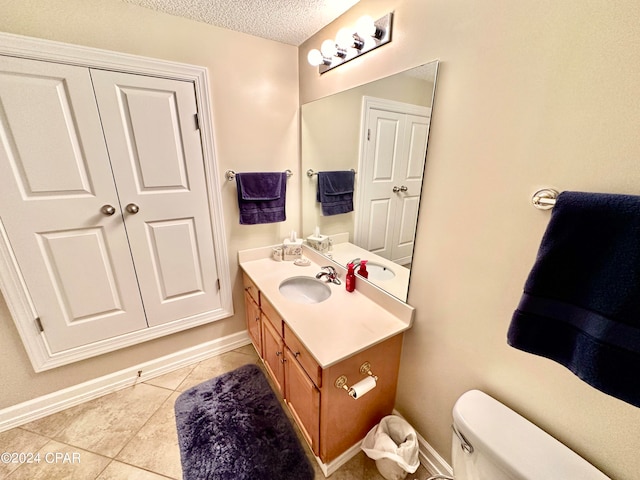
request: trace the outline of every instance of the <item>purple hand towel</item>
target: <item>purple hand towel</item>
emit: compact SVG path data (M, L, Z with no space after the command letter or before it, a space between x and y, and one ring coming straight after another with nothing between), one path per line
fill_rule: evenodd
M238 198L238 203L240 214L239 218L240 224L259 224L281 222L286 220L285 204L286 200L286 172L251 172L249 173L237 173L236 178Z
M318 178L317 201L321 203L322 214L326 216L347 213L353 211L353 197L355 173L352 169L347 171L334 171L318 172Z

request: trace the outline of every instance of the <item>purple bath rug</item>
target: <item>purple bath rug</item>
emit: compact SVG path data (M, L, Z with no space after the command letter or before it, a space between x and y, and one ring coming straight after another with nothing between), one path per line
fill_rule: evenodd
M254 364L248 364L198 385L182 393L176 400L175 411L184 480L314 480L314 471L297 436L278 399L260 368Z

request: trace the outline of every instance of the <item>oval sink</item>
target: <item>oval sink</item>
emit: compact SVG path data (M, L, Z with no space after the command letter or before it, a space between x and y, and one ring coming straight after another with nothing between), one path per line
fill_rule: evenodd
M369 262L367 262L368 279L376 281L381 281L393 279L395 277L395 273L389 268L381 264Z
M280 293L287 299L297 303L306 304L312 304L319 303L327 299L331 296L331 290L327 284L319 280L312 277L300 276L296 276L287 279L280 283L279 288Z

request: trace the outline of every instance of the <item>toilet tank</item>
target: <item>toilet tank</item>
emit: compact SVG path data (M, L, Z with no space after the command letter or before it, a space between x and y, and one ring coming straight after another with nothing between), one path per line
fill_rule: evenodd
M462 395L455 404L453 411L453 428L452 453L455 480L574 480L611 480L570 449L512 410L483 392L476 390L472 390ZM473 448L464 448L465 441Z

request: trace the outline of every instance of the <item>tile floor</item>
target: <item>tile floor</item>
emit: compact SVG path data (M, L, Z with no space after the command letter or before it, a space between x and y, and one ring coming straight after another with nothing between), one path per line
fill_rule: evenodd
M148 480L181 479L181 468L174 413L174 402L181 392L204 381L248 363L262 364L251 345L232 351L71 408L0 434L0 452L40 452L40 463L18 464L0 462L0 479L15 480ZM335 480L384 480L377 470L374 462L361 452L330 477ZM407 476L407 480L425 480L430 474L421 466L416 473ZM312 464L316 470L315 480L325 479L313 458Z

